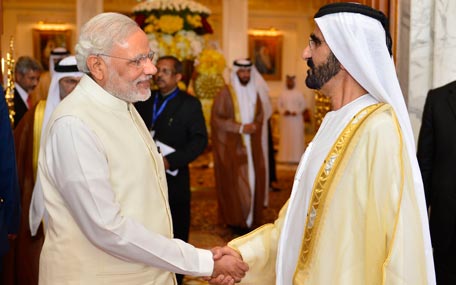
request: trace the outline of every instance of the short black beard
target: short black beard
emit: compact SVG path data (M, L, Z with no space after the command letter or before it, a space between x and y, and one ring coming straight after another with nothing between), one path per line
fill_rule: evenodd
M245 86L249 83L250 79L250 78L246 80L244 80L238 77L239 81L243 87L244 86Z
M311 58L307 60L307 65L311 68L307 72L306 82L306 86L311 89L319 90L332 78L337 75L341 68L339 62L333 53L331 52L328 57L326 63L316 67Z

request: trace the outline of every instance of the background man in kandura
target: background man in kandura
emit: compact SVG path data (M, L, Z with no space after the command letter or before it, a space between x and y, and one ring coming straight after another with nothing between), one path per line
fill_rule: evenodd
M267 96L267 87L260 84L262 77L249 59L239 59L234 62L229 83L215 96L211 112L211 128L214 159L214 170L217 195L222 221L241 233L245 232L260 225L262 221L262 213L266 195L269 191L266 163L268 158L267 139L264 135L267 130L267 124L264 124L264 105L262 101L265 99L270 100Z

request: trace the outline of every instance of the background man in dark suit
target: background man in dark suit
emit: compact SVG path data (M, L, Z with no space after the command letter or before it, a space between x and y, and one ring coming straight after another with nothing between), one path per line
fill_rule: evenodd
M190 200L191 196L189 171L188 164L197 158L204 150L207 145L207 133L201 104L198 99L180 90L177 85L182 78L182 64L177 58L170 56L165 56L158 59L156 66L158 71L154 76L154 80L159 89L146 101L136 103L136 108L148 127L162 154L167 174L169 201L173 221L174 237L188 242L190 222ZM183 275L177 275L178 284L182 283Z
M21 56L17 61L15 67L15 80L14 97L15 111L16 113L14 117L14 128L16 127L28 109L29 109L34 105L34 100L31 96L31 94L35 89L38 85L40 78L41 73L43 69L40 63L34 59L30 57L26 56Z
M454 164L456 160L456 81L429 91L424 108L421 127L418 142L417 154L424 184L427 205L430 209L430 231L433 248L437 284L456 284L456 173Z
M8 110L2 86L0 86L0 171L0 276L2 276L2 260L5 253L7 253L10 247L10 240L15 238L19 228L20 212L20 207L19 186L17 176L15 154L13 135L11 128L11 124L9 119Z

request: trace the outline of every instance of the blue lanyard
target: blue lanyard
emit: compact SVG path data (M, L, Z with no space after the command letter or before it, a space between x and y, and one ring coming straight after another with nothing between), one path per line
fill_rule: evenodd
M175 97L176 97L179 91L179 88L176 88L170 95L166 96L166 97L157 112L158 99L160 95L157 91L155 98L154 99L152 118L152 129L155 124L156 121L160 115L164 110L168 102Z

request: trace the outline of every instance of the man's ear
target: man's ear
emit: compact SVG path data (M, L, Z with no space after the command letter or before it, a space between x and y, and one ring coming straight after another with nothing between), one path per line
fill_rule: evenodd
M101 56L94 55L90 55L87 59L87 65L90 72L90 73L95 81L102 81L105 77L106 65L104 61L99 57Z
M183 77L184 76L180 73L176 73L176 78L177 82L181 81Z

